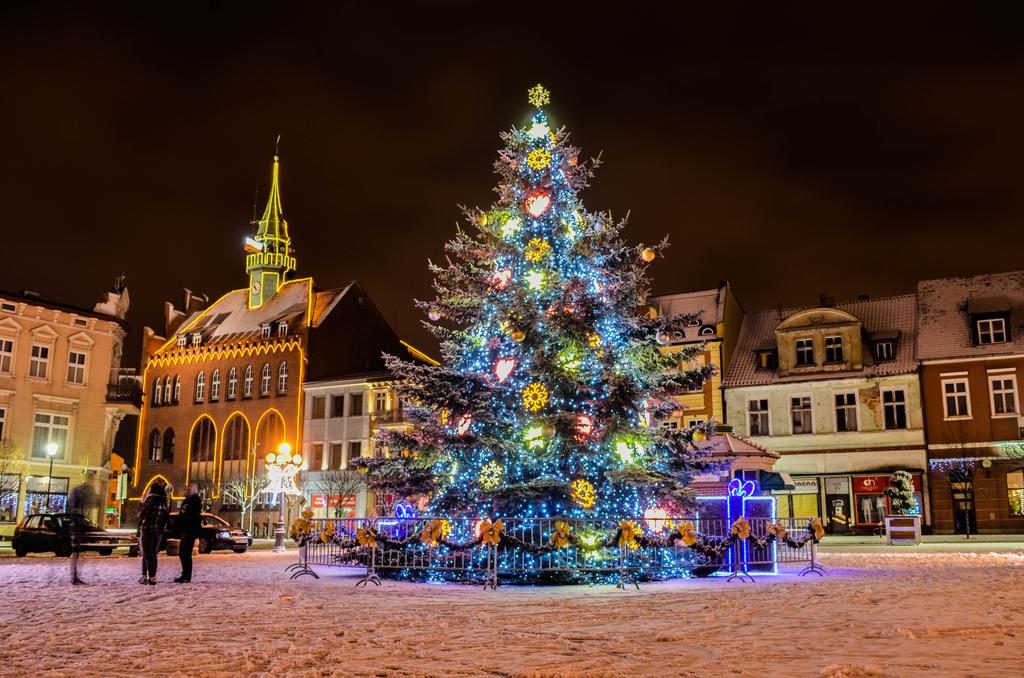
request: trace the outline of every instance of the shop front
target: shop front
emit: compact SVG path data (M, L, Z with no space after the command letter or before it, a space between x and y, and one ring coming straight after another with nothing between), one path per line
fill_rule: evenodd
M821 517L829 534L871 534L883 524L885 516L891 513L891 505L884 491L889 482L890 472L881 475L869 474L847 474L837 475L793 476L793 489L776 490L772 492L778 499L778 516L783 517ZM923 480L921 472L911 472L918 507L923 507Z
M342 495L338 494L310 494L310 506L316 518L351 518L356 517L357 507L357 496L353 494Z

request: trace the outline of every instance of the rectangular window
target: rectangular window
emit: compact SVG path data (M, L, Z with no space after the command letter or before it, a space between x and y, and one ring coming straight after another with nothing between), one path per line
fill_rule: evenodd
M813 339L800 339L796 341L796 366L811 366L815 364L813 343Z
M355 441L349 443L349 452L348 459L351 463L351 460L360 458L362 455L361 441Z
M323 419L325 415L325 397L321 396L313 396L311 403L311 418L316 419Z
M192 333L192 345L197 346L201 345L202 338L200 333Z
M287 336L288 332L288 323L285 321L281 321L278 325L278 336L283 337Z
M16 474L7 474L5 475L0 475L0 522L14 522L17 515L17 502L20 490L21 476Z
M375 393L374 411L377 413L383 413L390 410L388 393L385 391L379 391Z
M876 361L886 361L894 359L894 343L890 341L880 341L875 344L875 357Z
M347 465L344 455L344 445L340 443L332 443L330 449L330 469L344 469Z
M345 396L342 394L332 396L332 417L344 417L344 410Z
M0 407L0 441L4 441L4 432L6 413L6 408Z
M262 325L261 328L261 336L264 338L269 338L271 335L271 329L270 325Z
M315 443L311 445L311 454L308 468L312 471L320 471L323 467L324 444L320 443Z
M29 369L29 376L34 378L45 379L48 373L48 367L50 352L49 346L33 345L31 349L31 357Z
M855 393L838 393L834 395L835 402L836 432L853 432L858 430L857 413L857 398Z
M978 344L988 344L1005 343L1007 339L1006 337L1005 320L1001 318L977 320Z
M361 416L363 413L363 393L349 393L350 405L349 412L350 416Z
M32 452L32 457L39 459L49 459L48 445L55 445L54 459L62 460L66 458L66 448L70 421L70 417L66 415L53 413L37 412L34 419L34 426Z
M944 398L945 418L969 418L971 415L970 409L968 380L965 378L961 379L948 379L942 381L942 386Z
M1014 471L1008 472L1006 476L1010 515L1015 516L1024 516L1024 470L1019 469Z
M773 370L777 368L777 354L773 349L768 351L758 351L756 357L758 370Z
M812 413L811 398L807 396L791 397L791 411L792 433L794 435L813 433Z
M67 382L71 384L85 384L86 354L83 352L71 350L68 355L68 359Z
M187 337L184 335L180 335L178 338L177 343L178 347L185 347L187 343Z
M13 359L13 340L0 338L0 373L7 374L11 374L12 372L14 362Z
M989 377L992 411L993 416L1008 416L1017 414L1016 379L1014 375L998 375Z
M882 390L882 396L885 430L907 429L907 415L906 394L903 389Z
M843 341L841 336L831 336L825 338L825 359L827 363L840 363L844 361Z
M11 303L3 303L0 307L4 312L13 313L17 311L16 305Z
M752 436L760 436L769 435L769 424L768 399L748 400L748 410L749 434Z

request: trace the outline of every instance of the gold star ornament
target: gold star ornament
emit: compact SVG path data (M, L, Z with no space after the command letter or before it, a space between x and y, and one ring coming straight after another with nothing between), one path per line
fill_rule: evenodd
M540 108L550 103L550 92L539 83L528 90L528 102L535 107Z

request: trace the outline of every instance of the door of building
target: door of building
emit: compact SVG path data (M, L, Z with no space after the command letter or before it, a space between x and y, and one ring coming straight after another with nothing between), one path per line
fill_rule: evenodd
M951 486L954 530L955 534L977 534L975 511L973 501L973 482L951 477Z

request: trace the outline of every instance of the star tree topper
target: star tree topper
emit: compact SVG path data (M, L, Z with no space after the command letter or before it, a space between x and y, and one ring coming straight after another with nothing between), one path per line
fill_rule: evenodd
M528 102L535 107L539 108L550 103L550 95L548 90L538 83L537 85L528 90Z

